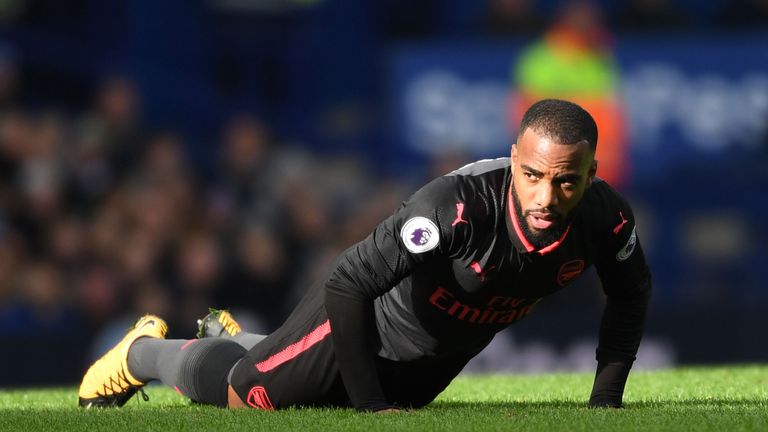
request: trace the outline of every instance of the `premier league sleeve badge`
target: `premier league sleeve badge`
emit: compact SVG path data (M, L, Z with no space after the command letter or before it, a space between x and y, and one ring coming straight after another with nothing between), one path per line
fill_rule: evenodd
M402 241L408 250L415 254L423 253L431 250L437 247L440 239L438 227L430 219L423 217L414 217L406 221L401 231L401 237Z

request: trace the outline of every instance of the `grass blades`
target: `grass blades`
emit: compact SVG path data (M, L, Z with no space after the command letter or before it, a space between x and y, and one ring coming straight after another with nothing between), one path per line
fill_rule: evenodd
M85 410L77 408L77 392L75 388L13 390L0 392L0 430L112 431L129 430L205 430L216 431L239 430L297 430L370 431L389 430L490 431L494 430L515 431L682 431L768 431L768 366L711 367L688 368L651 372L635 372L631 374L625 395L625 409L587 409L586 403L593 379L592 374L553 374L532 376L491 375L459 377L437 400L424 409L389 415L362 414L350 409L292 409L274 412L254 410L227 410L192 404L172 390L162 386L149 386L146 391L152 399L147 403L135 397L123 409Z

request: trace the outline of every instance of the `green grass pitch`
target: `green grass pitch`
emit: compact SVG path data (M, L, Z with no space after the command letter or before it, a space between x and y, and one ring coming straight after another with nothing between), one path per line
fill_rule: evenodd
M263 431L290 430L374 431L378 430L479 431L501 430L508 431L623 431L627 430L648 431L734 431L743 430L768 431L768 365L708 368L688 368L651 372L634 372L630 377L625 396L626 409L587 409L585 405L593 374L552 374L533 376L497 375L461 376L434 402L423 409L388 415L362 414L349 409L294 409L272 412L253 410L228 410L191 404L172 390L162 386L151 386L146 389L151 401L145 402L136 397L121 409L85 410L76 407L76 388L0 390L0 431L96 431L205 430L214 431L237 430Z

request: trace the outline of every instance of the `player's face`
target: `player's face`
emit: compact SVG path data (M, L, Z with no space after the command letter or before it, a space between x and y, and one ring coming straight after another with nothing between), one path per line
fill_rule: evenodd
M523 217L525 224L524 229L534 240L551 237L550 234L562 231L568 216L580 201L586 189L591 183L596 170L594 155L586 141L580 143L564 145L555 142L528 128L522 135L518 143L513 145L511 156L513 175L513 193L519 206L517 213Z

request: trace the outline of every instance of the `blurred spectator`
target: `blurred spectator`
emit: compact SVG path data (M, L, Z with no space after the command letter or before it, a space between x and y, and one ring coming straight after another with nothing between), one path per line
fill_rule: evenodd
M0 228L0 310L2 310L4 305L9 304L13 299L15 278L19 267L23 259L19 238L9 231L9 227L5 225L5 222L0 221L3 225Z
M518 96L513 102L511 124L518 124L523 112L535 101L545 98L564 98L578 103L594 116L600 132L597 154L598 168L597 175L620 189L628 178L628 161L624 114L619 100L618 85L619 70L611 51L609 35L603 24L601 12L595 4L589 1L576 0L566 3L558 19L541 40L526 48L514 65L514 79Z
M119 316L123 309L124 299L124 294L116 273L113 269L106 265L97 261L92 261L83 265L79 274L75 275L74 282L74 290L77 297L77 304L83 321L87 328L94 332Z
M617 16L617 25L620 30L639 31L680 30L684 28L689 24L689 20L685 13L673 2L668 0L629 0L619 12Z
M99 90L97 104L98 114L105 127L111 132L119 133L135 131L139 118L139 105L140 101L136 86L130 78L123 76L113 76L106 79L102 84Z
M0 42L0 109L6 109L12 107L16 101L16 97L18 84L18 73L14 50L8 45ZM0 13L1 15L2 6L0 6Z
M297 242L305 247L316 248L331 238L333 228L330 223L330 206L323 192L311 187L312 181L305 182L292 182L285 187L282 202L287 210L288 222L291 228L291 233Z
M271 218L278 218L280 212L276 205L276 196L279 179L278 170L278 157L272 144L270 133L263 121L256 117L248 115L240 115L234 117L226 124L221 137L221 157L217 179L209 197L208 207L212 221L221 228L231 229L239 213L260 215Z
M175 261L170 278L175 286L176 317L178 326L183 326L183 330L189 334L196 332L196 319L206 314L209 308L213 303L216 293L223 289L223 263L220 246L214 233L203 228L192 230L183 234L179 241L175 254Z
M102 141L102 136L94 127L85 127L75 134L70 150L64 155L67 163L70 176L68 192L69 208L81 212L92 208L110 192L115 185L116 174L111 163L106 145Z
M228 177L234 184L242 189L237 190L250 198L247 194L251 188L266 188L265 184L258 184L258 178L264 176L264 171L269 169L270 153L271 149L269 132L263 122L256 117L245 115L232 118L226 126L223 135L222 145L224 152L224 165L225 170L222 174Z
M158 238L152 235L147 230L135 229L127 233L123 242L123 246L118 253L117 259L119 268L125 282L133 286L146 284L154 280L160 269L159 264L163 257L163 248Z
M93 256L104 259L111 259L117 251L121 250L123 241L122 234L127 223L126 204L127 194L122 191L111 194L102 205L92 210L92 212L86 233L89 253Z
M171 132L164 132L158 134L152 138L143 154L143 159L139 173L144 176L150 183L158 185L162 187L176 182L188 176L187 167L184 152L184 144L181 137Z
M535 35L544 30L545 23L542 17L538 13L534 0L489 0L487 10L483 18L483 28L485 33L494 36L512 36Z
M72 301L65 288L64 281L55 265L48 261L40 260L23 266L17 277L16 284L11 301L0 313L0 333L34 336L72 333L76 327L77 320L72 305Z
M148 280L135 286L131 293L132 297L133 311L144 313L154 314L159 316L173 318L173 301L170 295L168 288L154 280Z
M62 160L63 127L62 120L54 116L45 116L23 126L20 132L26 136L22 137L24 145L23 156L19 163L14 181L18 185L20 202L24 206L16 214L16 223L34 253L43 253L46 231L54 220L63 213L63 194L65 183L65 167Z
M723 3L723 9L716 15L720 26L729 30L765 30L768 26L768 0L731 0Z
M82 133L88 135L89 144L101 147L92 151L105 153L112 169L117 177L121 177L133 167L141 153L140 147L143 142L143 132L140 125L141 105L141 96L134 82L126 76L111 76L104 80L98 90L96 100L95 109L85 117L80 127Z
M18 189L15 184L20 165L25 156L26 150L31 144L31 133L32 127L30 117L19 110L13 109L0 113L0 205L8 213L18 208Z
M225 287L220 292L217 304L249 310L257 315L263 331L273 331L285 318L285 314L293 304L286 304L289 297L296 264L288 254L285 242L275 227L263 221L250 221L244 223L233 239L233 244L229 248L235 255L232 260Z
M70 272L76 272L78 267L84 262L86 254L86 243L85 228L80 220L72 215L65 215L53 221L49 228L47 242L45 247L54 262L64 270Z
M379 223L391 215L407 197L409 193L408 189L393 179L384 179L371 187L366 199L360 201L357 206L349 211L343 222L338 228L339 233L336 237L332 254L334 256L368 236Z
M154 176L150 167L145 166L142 171L137 171L120 196L121 213L116 216L124 218L124 225L139 232L143 231L154 238L158 245L168 244L174 241L180 233L190 225L196 224L200 215L193 195L195 187L187 176L177 176L170 173L167 177L162 175Z

